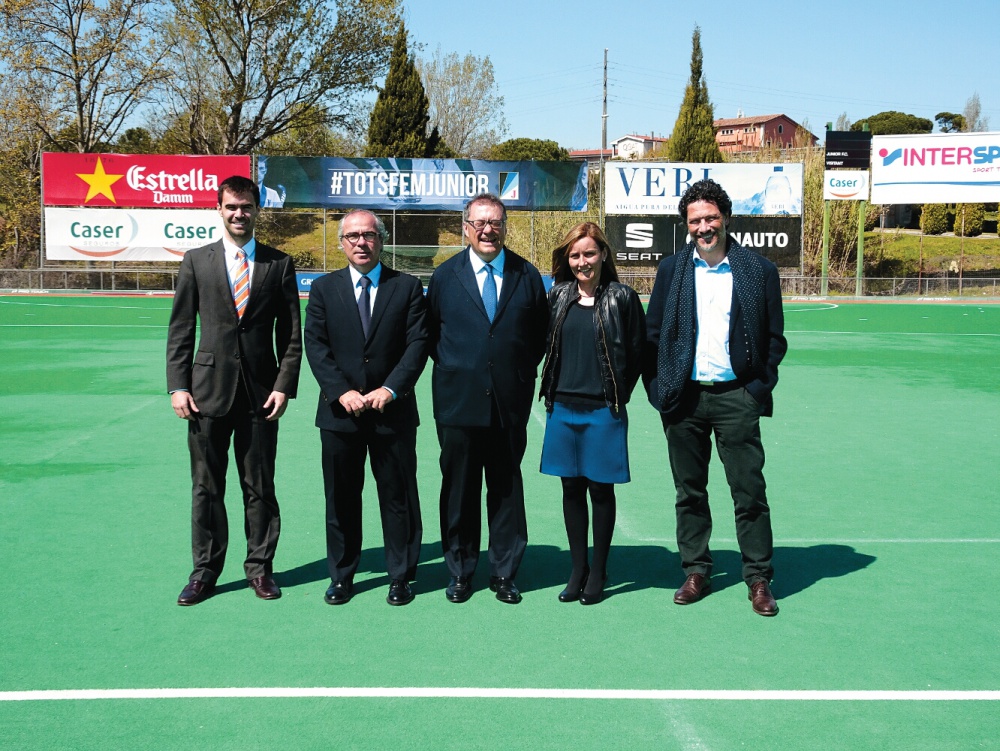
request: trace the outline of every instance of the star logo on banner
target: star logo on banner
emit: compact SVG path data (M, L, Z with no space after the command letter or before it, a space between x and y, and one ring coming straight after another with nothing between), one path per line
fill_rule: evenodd
M77 173L77 177L87 183L89 187L85 200L85 204L95 197L101 195L105 196L113 203L117 203L111 188L112 185L123 177L123 174L110 174L106 173L99 156L93 174L83 174Z

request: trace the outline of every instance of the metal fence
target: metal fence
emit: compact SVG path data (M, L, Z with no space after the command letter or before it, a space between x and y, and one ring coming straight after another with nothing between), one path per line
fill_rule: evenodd
M177 270L175 265L168 268L138 268L92 269L82 268L0 269L0 292L84 292L114 294L160 294L173 292ZM948 275L943 276L863 278L861 294L865 297L986 298L1000 298L1000 277L987 277ZM781 275L782 292L786 296L819 296L823 281L819 276ZM643 295L650 294L656 270L620 268L619 273L622 282L631 286ZM408 254L400 253L394 256L392 246L385 246L382 260L391 265L394 257L398 267L419 277L426 283L431 273L430 268L408 268ZM827 279L829 297L855 297L856 277L831 277ZM323 271L319 269L300 269L300 271Z

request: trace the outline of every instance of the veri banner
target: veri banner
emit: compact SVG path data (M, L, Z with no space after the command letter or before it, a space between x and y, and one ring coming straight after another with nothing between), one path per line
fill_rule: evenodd
M221 239L223 228L218 211L213 209L103 209L46 207L44 211L45 227L45 251L47 260L156 261L180 261L186 251Z
M260 155L257 162L263 205L276 207L349 209L354 208L389 211L462 210L467 202L479 193L488 192L498 195L509 209L586 211L587 205L586 165L574 162L542 161L493 161L465 159L344 158L334 157L289 157Z
M677 214L680 197L696 181L708 178L715 180L725 189L733 204L733 215L798 215L802 214L803 178L804 172L802 163L763 164L641 163L611 161L605 164L605 214L629 214L650 215Z
M250 178L250 156L123 155L116 154L44 153L42 165L42 190L44 206L201 208L216 207L218 185L233 174Z
M877 204L912 204L935 203L992 202L1000 201L1000 132L979 132L915 135L873 136L872 148L871 202Z

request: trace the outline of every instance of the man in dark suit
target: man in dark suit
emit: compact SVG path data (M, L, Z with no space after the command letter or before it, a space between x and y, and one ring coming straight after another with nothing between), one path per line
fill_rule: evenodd
M301 358L300 308L294 266L290 257L253 239L254 226L259 210L259 188L250 179L237 176L226 179L218 190L218 210L223 222L223 239L185 254L178 273L167 342L167 384L175 414L187 422L193 486L192 507L192 549L194 569L178 600L178 605L195 605L211 595L224 564L228 540L228 524L224 500L229 444L232 437L244 503L247 553L243 568L253 590L261 599L277 599L282 594L271 573L280 527L280 516L274 488L274 475L278 421L296 392ZM200 322L200 338L195 347L198 318Z
M406 605L414 599L409 582L415 578L421 543L422 530L416 474L416 433L419 420L414 388L427 360L428 338L423 287L416 278L381 265L380 254L387 234L383 221L367 210L354 210L343 217L338 232L349 266L314 281L306 310L305 334L307 358L321 389L315 425L321 429L322 459L326 501L327 557L331 583L324 596L327 603L337 605L350 601L362 547L362 500L366 452L377 486L387 571L391 581L386 601L391 605Z
M526 446L526 427L533 400L537 367L544 354L548 309L544 287L537 269L505 246L506 210L501 200L490 194L479 194L468 203L463 213L464 230L470 246L435 269L428 290L433 370L433 403L441 454L442 487L440 497L441 534L445 560L452 576L445 595L452 603L468 601L480 550L482 481L485 474L491 588L501 602L516 604L522 599L514 580L527 543L521 462Z
M758 418L773 414L772 392L778 380L778 366L786 353L780 281L775 265L742 246L727 234L733 204L721 186L710 179L691 184L678 205L692 241L660 264L648 306L645 380L651 402L661 413L676 492L677 544L687 579L673 597L679 606L696 602L711 590L712 557L709 547L712 524L707 488L713 432L734 502L737 538L743 561L742 571L754 612L773 617L779 610L771 592L773 540L763 469L765 459Z

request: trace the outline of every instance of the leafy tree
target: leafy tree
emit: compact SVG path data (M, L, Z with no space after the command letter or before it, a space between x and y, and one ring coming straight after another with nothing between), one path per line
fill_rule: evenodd
M962 113L965 121L963 130L970 132L983 132L989 130L989 119L982 116L981 105L978 92L975 92L967 101Z
M439 129L441 137L458 156L483 157L490 148L501 140L507 131L507 126L503 113L504 100L496 88L492 63L488 56L479 58L470 53L461 59L457 53L443 54L440 45L430 60L416 60L430 104L430 122Z
M722 162L723 158L715 138L713 123L714 115L703 73L703 59L700 41L700 28L696 26L692 35L691 75L668 146L669 157L673 161L708 163Z
M958 204L955 208L954 233L958 236L972 237L981 235L983 231L983 225L985 217L985 208L983 203L971 203L969 204ZM964 213L964 232L963 229L963 211Z
M920 221L921 229L924 234L931 235L939 235L945 233L948 229L948 214L946 205L942 204L924 204L922 210Z
M847 115L846 111L839 115L834 126L834 131L848 131L851 127L851 122Z
M137 127L126 130L117 140L114 145L114 150L120 153L137 154L150 154L157 153L157 146L150 132L144 128Z
M398 25L400 0L304 0L276 3L270 0L173 0L175 13L163 32L175 51L172 61L176 73L167 109L173 137L185 139L188 152L203 153L247 154L272 137L294 128L330 127L349 130L360 127L357 117L364 96L375 88L375 83L386 70L393 31Z
M432 156L439 145L440 137L436 128L428 137L429 102L416 67L407 50L407 36L405 25L401 23L395 38L387 75L384 86L380 91L371 115L368 131L368 143L364 155L370 157L397 157L424 158Z
M564 161L569 159L569 152L554 141L528 138L514 138L495 145L488 153L488 158L493 160L512 161L526 161L530 160L547 161Z
M32 92L22 101L35 128L41 132L49 148L88 152L102 143L110 142L141 104L149 100L156 85L167 79L163 48L150 39L159 0L0 0L0 61L23 92Z
M939 112L935 117L935 121L938 125L940 132L947 133L965 131L966 122L964 115L948 112Z
M858 121L851 125L850 131L862 131L864 124L868 124L870 132L875 135L912 134L931 133L934 125L931 120L896 111L884 111Z
M40 152L38 132L34 119L35 111L23 105L21 93L13 83L0 76L0 100L3 104L4 117L0 117L0 177L0 268L23 268L37 265L40 234Z

